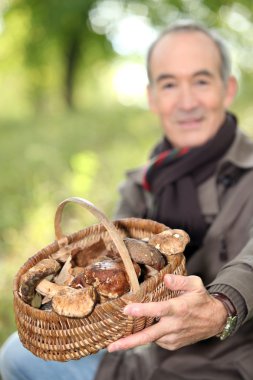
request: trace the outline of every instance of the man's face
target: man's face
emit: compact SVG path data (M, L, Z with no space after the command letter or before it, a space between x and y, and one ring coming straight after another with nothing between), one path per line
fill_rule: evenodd
M148 87L149 104L152 111L158 114L165 134L175 147L192 147L202 145L215 135L224 120L227 107L231 104L236 92L236 83L234 78L230 77L226 86L222 80L220 72L221 63L218 49L212 40L202 32L179 32L169 34L163 37L154 48L151 58L150 67L152 82Z

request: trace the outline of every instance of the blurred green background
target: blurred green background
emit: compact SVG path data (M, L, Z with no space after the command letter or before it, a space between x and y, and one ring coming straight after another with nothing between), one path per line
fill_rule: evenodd
M145 54L148 47L160 30L172 21L182 18L193 18L219 30L230 48L233 62L233 71L240 83L239 94L233 106L246 133L253 135L252 95L253 45L253 1L155 0L124 1L119 0L0 0L0 158L1 166L0 189L1 204L0 223L0 345L15 328L12 304L12 284L15 273L26 259L54 240L53 218L58 203L70 196L80 196L91 200L111 218L118 199L118 183L122 181L125 170L145 162L149 149L160 133L158 122L147 109L145 97L146 76L145 71ZM63 227L68 234L97 221L76 206L68 206L64 212Z

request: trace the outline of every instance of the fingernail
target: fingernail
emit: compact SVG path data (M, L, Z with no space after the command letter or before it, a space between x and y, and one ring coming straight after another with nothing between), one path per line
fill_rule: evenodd
M124 314L133 316L138 315L138 307L135 307L131 305L128 305L124 307L123 312Z
M168 274L165 275L166 280L170 282L172 285L174 281L174 280L173 276L171 276Z
M109 353L114 352L120 350L120 347L117 345L119 344L113 343L109 345L107 349Z

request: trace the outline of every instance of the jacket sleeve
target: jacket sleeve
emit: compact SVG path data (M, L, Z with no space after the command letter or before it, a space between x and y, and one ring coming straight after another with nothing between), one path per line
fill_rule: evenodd
M126 178L123 183L121 183L119 188L120 198L116 208L116 212L114 214L117 219L134 217L137 218L149 218L150 214L152 211L152 197L150 193L145 190L142 185L143 172L144 168L140 166L139 168L131 170L126 173Z
M116 219L132 217L141 218L145 218L147 214L147 209L146 198L142 186L141 186L128 178L120 185L119 189L120 195L120 199L117 205L116 210L114 214Z
M225 294L232 302L237 310L238 318L237 328L243 323L247 321L253 317L253 295L252 291L253 277L253 229L251 229L250 239L237 257L222 267L222 268L218 273L214 281L206 287L210 293L219 292Z

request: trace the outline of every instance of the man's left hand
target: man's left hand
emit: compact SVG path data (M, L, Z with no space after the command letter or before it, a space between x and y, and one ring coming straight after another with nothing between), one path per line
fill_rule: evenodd
M160 318L159 322L137 333L121 339L113 343L108 346L108 351L111 352L119 350L125 350L150 343L155 342L162 347L169 350L175 350L182 347L216 335L222 331L226 322L227 314L225 307L220 301L212 297L207 291L199 277L195 276L165 275L164 280L166 287L170 289L180 291L180 295L167 301L144 303L133 303L126 306L123 312L129 316L138 317L144 316Z

